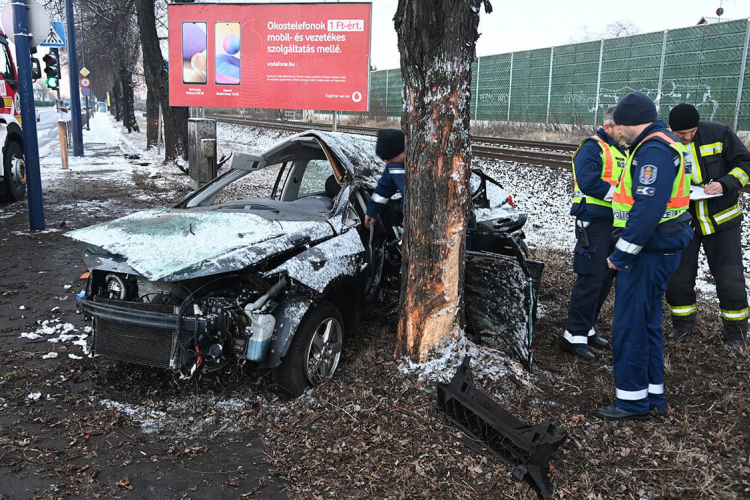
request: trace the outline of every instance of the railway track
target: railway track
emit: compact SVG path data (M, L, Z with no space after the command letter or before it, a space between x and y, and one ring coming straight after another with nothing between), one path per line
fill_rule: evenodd
M481 136L472 137L472 150L478 157L515 162L531 165L566 169L570 169L571 165L570 156L578 146L573 144L510 139ZM269 128L282 130L301 131L313 129L324 130L332 130L332 125L324 123L277 121L273 120L261 120L213 115L207 117L226 123ZM357 126L339 125L336 130L343 132L374 136L377 132L377 128Z

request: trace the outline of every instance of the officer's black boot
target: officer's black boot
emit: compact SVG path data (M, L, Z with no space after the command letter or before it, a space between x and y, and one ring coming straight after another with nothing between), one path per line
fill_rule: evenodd
M727 347L734 348L748 347L747 331L748 327L747 319L743 320L734 322L724 321L724 342Z
M559 342L561 349L574 355L582 359L589 361L593 360L597 357L589 351L587 343L574 343L569 340L566 337L573 339L578 338L586 339L586 337L576 336L572 336L569 332L565 331L566 336L560 337Z
M607 349L610 347L610 343L602 337L598 336L594 328L592 328L589 332L587 341L589 346L594 347L600 349Z
M684 338L693 330L683 326L674 325L672 331L668 334L667 338L673 341L678 341Z

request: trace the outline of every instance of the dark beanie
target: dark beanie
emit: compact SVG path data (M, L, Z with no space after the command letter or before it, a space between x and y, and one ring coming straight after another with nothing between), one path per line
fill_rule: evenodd
M699 112L694 106L690 104L683 103L673 107L669 114L669 126L674 131L681 131L691 129L697 127L700 120Z
M376 155L386 161L394 158L399 155L404 151L405 143L405 138L404 134L401 130L393 129L381 129L377 132Z
M616 124L623 125L637 125L654 122L658 120L658 115L655 104L647 95L640 92L632 92L624 97L617 105L614 114L614 120Z

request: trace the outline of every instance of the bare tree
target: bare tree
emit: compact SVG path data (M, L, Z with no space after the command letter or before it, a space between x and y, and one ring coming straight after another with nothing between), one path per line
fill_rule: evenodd
M453 341L462 326L463 286L467 221L470 202L470 171L471 155L469 135L471 65L474 59L480 8L483 4L486 13L492 12L489 0L399 0L395 20L404 83L402 124L407 138L406 186L404 213L405 232L401 311L397 353L423 361L432 350Z
M640 33L640 29L632 22L628 21L618 21L606 25L605 29L602 35L603 39L617 38L622 37L635 35Z
M577 43L630 36L640 33L640 29L632 22L628 21L618 21L606 25L604 30L600 31L593 31L586 25L580 27L577 35L568 39L568 43Z
M144 71L148 88L161 105L164 118L165 157L169 161L187 153L187 135L188 109L184 107L169 107L169 75L162 55L160 42L157 31L157 19L154 0L136 0L141 43L143 50Z

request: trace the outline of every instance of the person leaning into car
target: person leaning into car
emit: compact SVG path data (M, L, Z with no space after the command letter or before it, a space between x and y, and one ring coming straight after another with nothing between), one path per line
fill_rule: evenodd
M377 156L388 163L378 183L368 204L364 222L365 227L369 229L376 221L378 216L386 207L389 200L396 192L400 192L402 196L400 206L401 213L403 210L404 183L405 135L401 130L391 129L380 129L377 134L376 151Z
M627 158L624 147L620 145L620 126L615 124L613 116L615 107L605 110L603 125L596 134L583 140L572 157L574 188L574 198L570 214L576 217L575 224L577 242L574 249L574 270L577 275L569 304L567 329L559 340L560 348L585 360L595 360L595 356L588 347L608 348L610 343L597 335L594 328L602 306L610 291L615 273L608 268L606 257L614 250L615 241L612 236L613 218L611 200Z
M750 153L733 131L726 124L701 120L697 109L691 104L678 104L669 113L669 126L687 149L692 158L693 167L691 180L693 185L704 187L705 193L716 197L689 202L695 237L683 252L680 265L668 284L666 296L674 327L667 338L678 341L695 328L697 309L695 289L699 250L703 246L711 272L715 278L723 325L725 344L730 347L742 347L747 340L749 310L745 285L741 243L741 222L743 218L738 191L750 182Z

